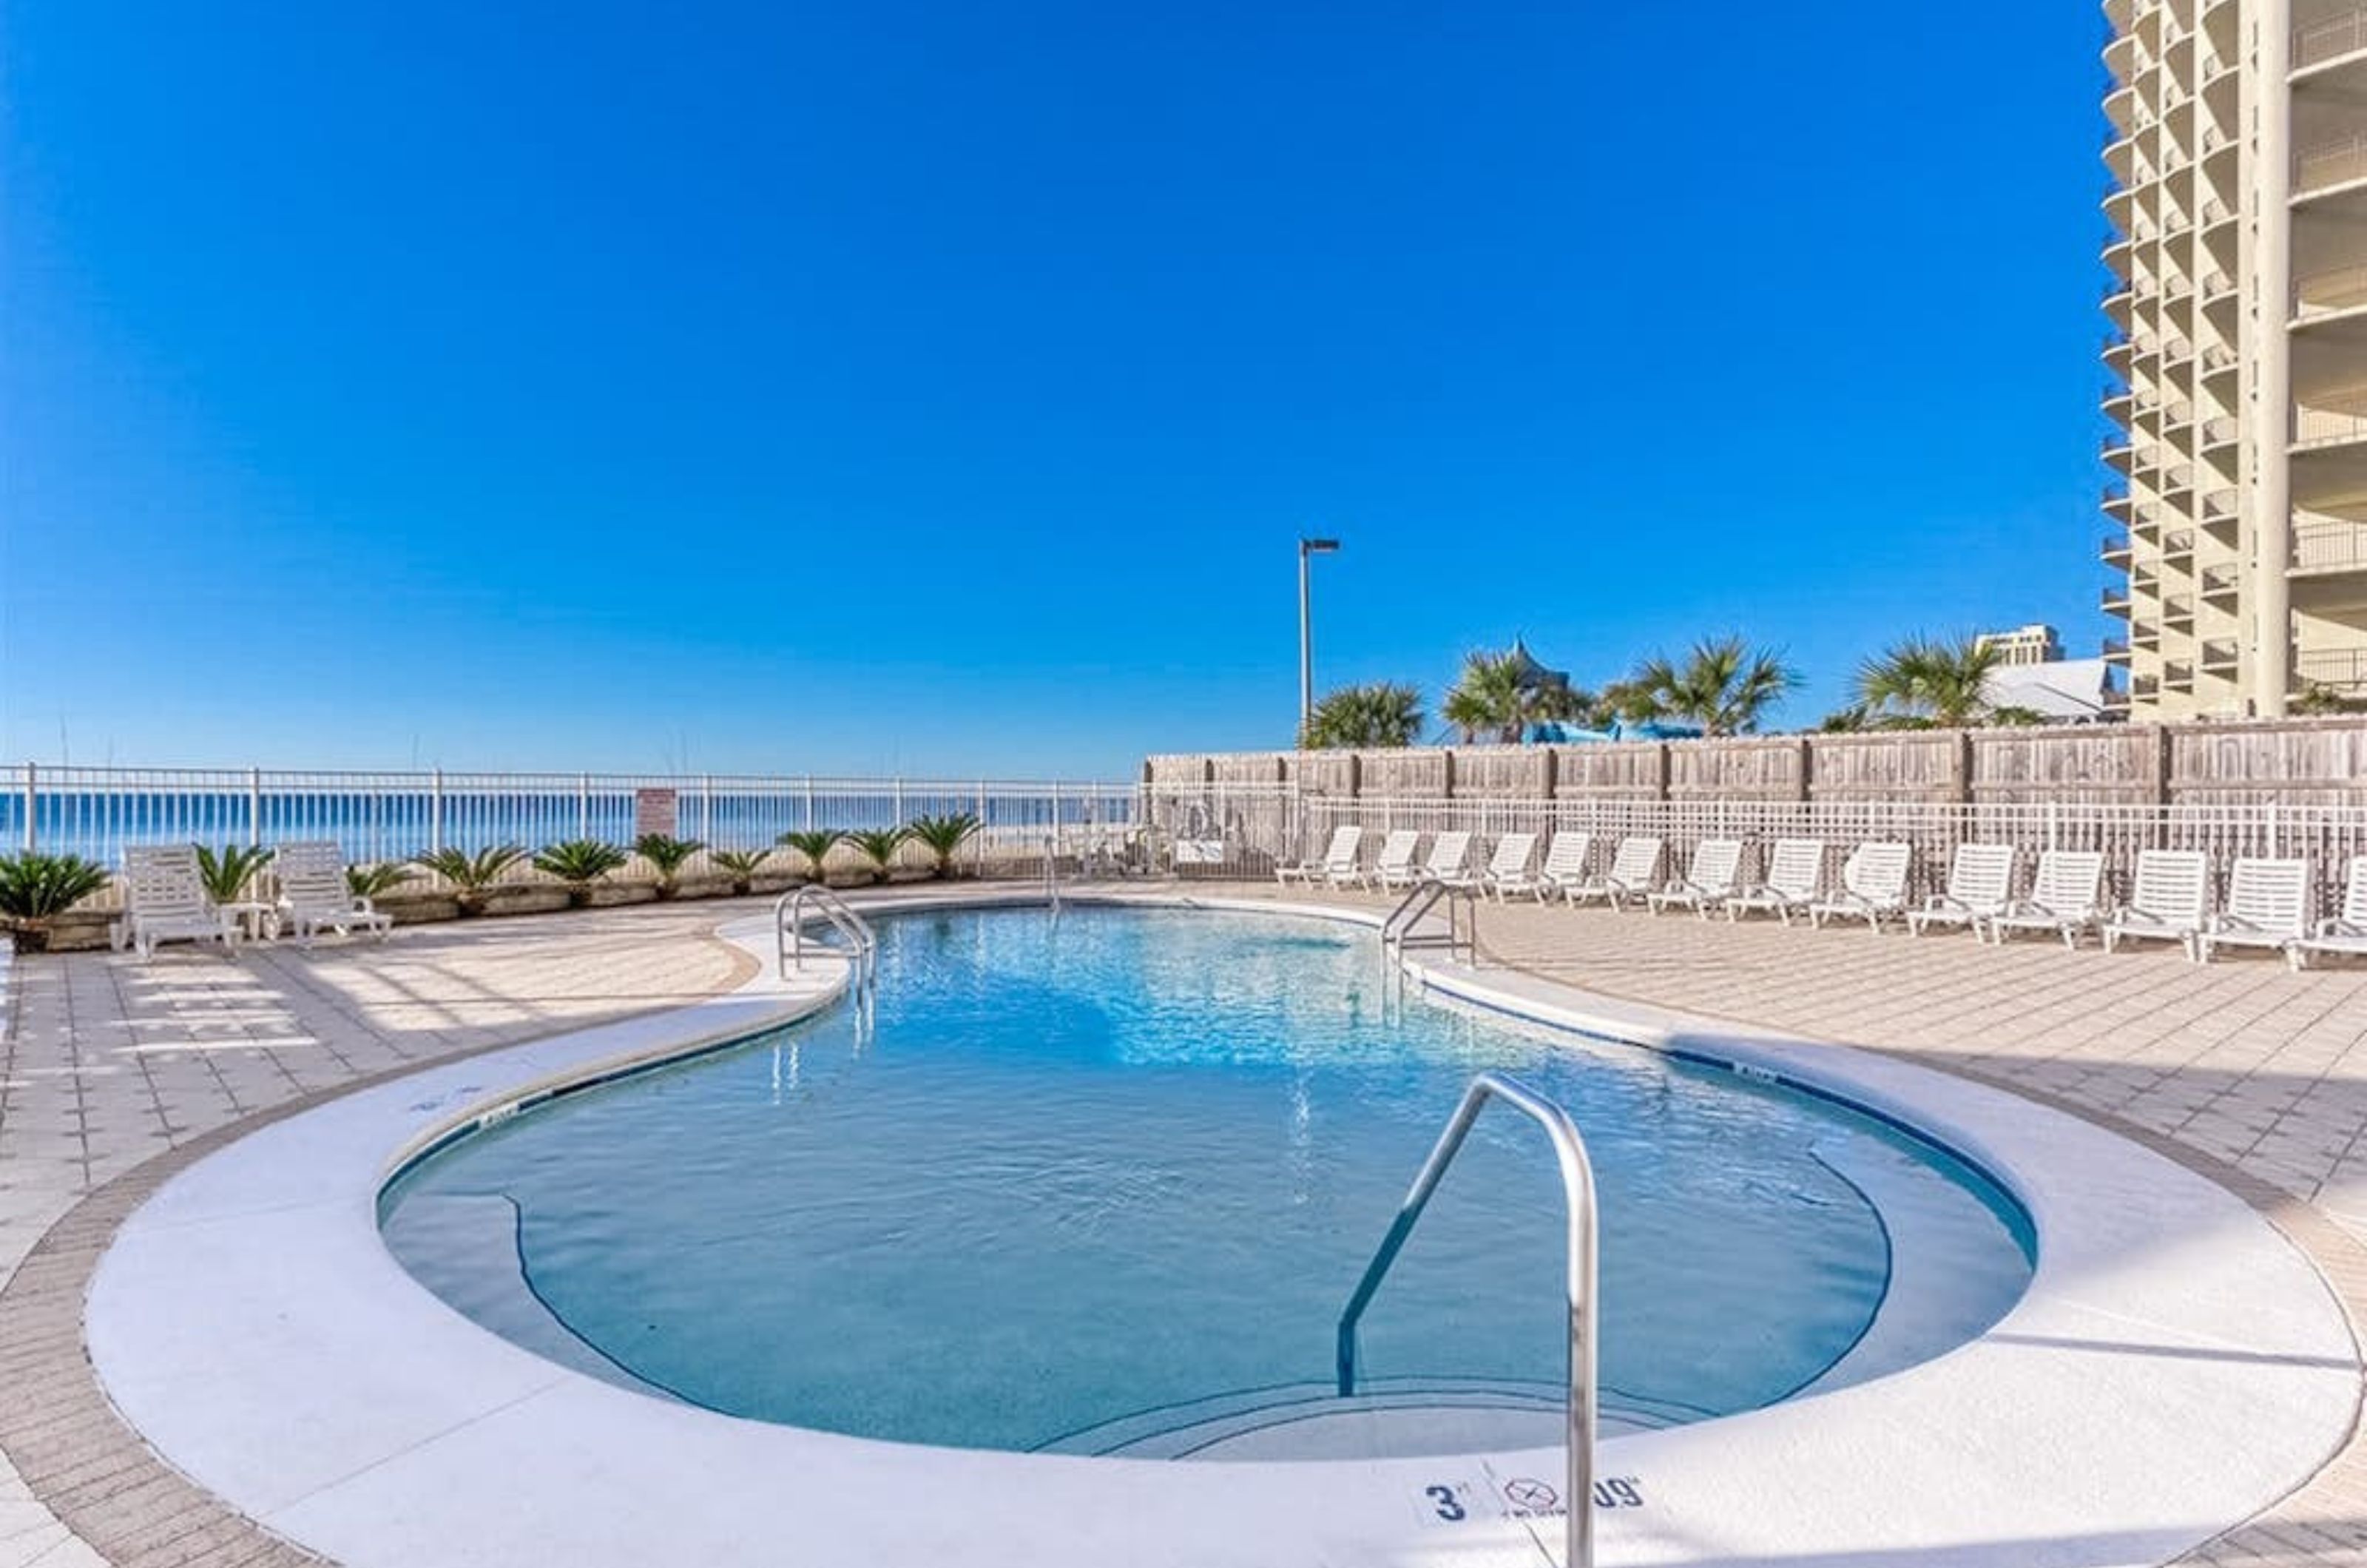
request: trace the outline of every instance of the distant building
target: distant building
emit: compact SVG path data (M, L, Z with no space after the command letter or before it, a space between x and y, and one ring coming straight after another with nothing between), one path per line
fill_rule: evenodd
M2063 652L2055 626L2044 624L2032 624L2007 631L1981 634L1976 639L1976 647L1999 649L2003 665L2011 667L2054 662L2063 659Z

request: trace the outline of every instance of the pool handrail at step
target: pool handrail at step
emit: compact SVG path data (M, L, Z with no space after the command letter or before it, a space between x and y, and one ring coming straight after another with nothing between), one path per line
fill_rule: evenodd
M1499 1100L1534 1119L1545 1130L1555 1149L1567 1203L1567 1282L1569 1369L1567 1411L1567 1568L1592 1568L1592 1484L1596 1420L1597 1218L1595 1186L1583 1139L1564 1108L1513 1077L1492 1071L1475 1076L1427 1159L1338 1321L1337 1337L1337 1391L1342 1399L1354 1395L1358 1354L1357 1330L1362 1317L1482 1111L1491 1100Z
M1451 960L1459 950L1477 966L1477 901L1475 892L1468 886L1428 877L1416 883L1385 919L1382 928L1383 953L1393 964L1400 963L1409 946L1444 946ZM1447 932L1444 937L1414 937L1414 928L1444 898L1446 902ZM1458 910L1466 911L1466 918L1458 919Z
M853 987L859 996L869 991L876 978L877 938L867 921L840 897L821 883L806 883L781 895L775 904L777 975L786 981L793 968L802 969L806 905L810 902L841 935L845 943Z

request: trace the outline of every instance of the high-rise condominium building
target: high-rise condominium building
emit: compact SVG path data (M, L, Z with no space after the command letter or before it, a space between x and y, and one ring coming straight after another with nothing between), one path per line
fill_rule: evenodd
M2128 629L2106 652L2126 665L2133 717L2278 714L2310 687L2367 696L2367 6L2350 0L2108 0L2109 223L2106 413L2119 429L2108 441L2106 562L2127 574L2104 598Z

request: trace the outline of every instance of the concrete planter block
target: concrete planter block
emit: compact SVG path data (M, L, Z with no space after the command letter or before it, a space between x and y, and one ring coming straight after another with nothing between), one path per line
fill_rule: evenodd
M588 907L601 908L652 902L658 898L658 887L652 882L603 882L594 884L589 890Z
M507 915L547 912L564 909L570 907L571 899L568 888L559 885L514 884L488 889L484 898L484 913L491 915Z

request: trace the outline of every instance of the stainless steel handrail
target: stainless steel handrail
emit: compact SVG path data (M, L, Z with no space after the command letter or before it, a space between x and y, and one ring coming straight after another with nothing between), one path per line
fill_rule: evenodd
M868 991L876 978L877 939L871 928L859 913L820 883L806 883L782 895L776 900L776 972L786 980L793 966L801 970L803 960L805 907L809 899L844 940L857 993Z
M1566 1193L1568 1233L1567 1280L1569 1367L1567 1415L1567 1568L1591 1568L1593 1457L1596 1420L1597 1224L1594 1182L1583 1139L1564 1108L1508 1076L1488 1071L1475 1077L1417 1178L1339 1320L1337 1337L1337 1387L1343 1399L1354 1393L1358 1354L1357 1329L1362 1316L1483 1109L1491 1099L1500 1100L1539 1122L1553 1145Z
M1477 964L1477 907L1474 890L1464 885L1426 877L1415 885L1385 919L1382 930L1384 955L1393 965L1401 961L1416 924L1444 898L1447 900L1448 932L1442 943L1432 938L1426 944L1446 946L1450 957L1461 950ZM1468 912L1467 934L1466 920L1458 919L1458 908Z

